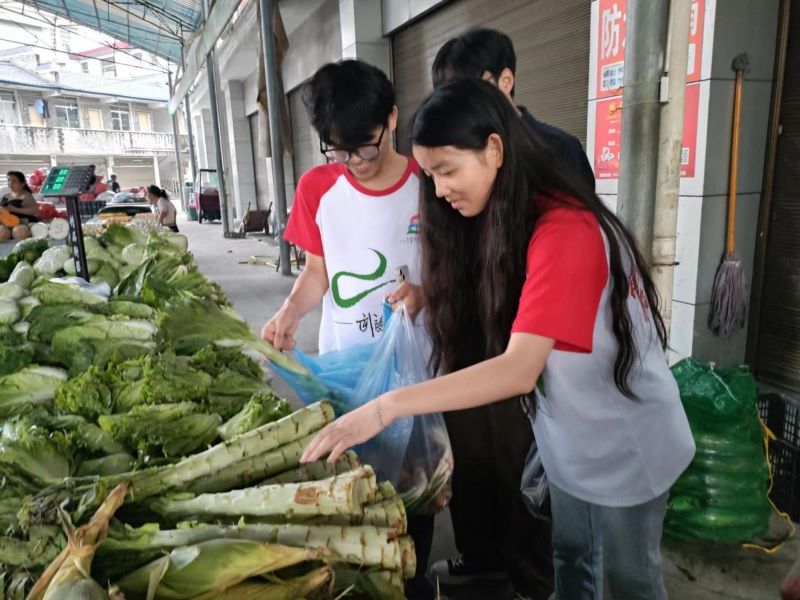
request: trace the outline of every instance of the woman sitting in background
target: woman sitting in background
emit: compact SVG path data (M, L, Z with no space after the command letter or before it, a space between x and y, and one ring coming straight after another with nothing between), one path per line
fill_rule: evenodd
M39 216L38 206L31 189L27 184L24 174L18 171L9 171L7 174L7 184L10 190L0 201L0 206L21 219L27 220L27 222L39 222Z
M158 217L158 224L167 227L173 231L178 233L178 228L176 224L176 209L165 190L155 185L150 185L147 189L147 196L149 201L154 208Z

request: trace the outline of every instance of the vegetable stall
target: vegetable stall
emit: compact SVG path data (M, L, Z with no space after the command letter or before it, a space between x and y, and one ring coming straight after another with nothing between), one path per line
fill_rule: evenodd
M313 434L335 418L332 406L323 401L296 411L272 392L260 359L287 360L254 334L228 303L222 288L199 272L184 237L153 226L112 224L85 230L84 241L91 285L74 278L73 256L68 246L51 246L46 238L22 240L0 264L0 526L0 568L3 598L164 598L403 598L403 580L415 572L415 552L407 530L405 506L395 490L351 451L332 464L323 461L301 466L298 459Z

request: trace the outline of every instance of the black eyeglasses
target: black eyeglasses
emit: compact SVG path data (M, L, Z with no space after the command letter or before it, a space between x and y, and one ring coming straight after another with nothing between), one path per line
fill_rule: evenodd
M377 142L371 144L367 144L352 148L328 148L323 146L322 140L320 140L320 152L330 161L341 163L349 163L353 155L358 156L361 160L369 162L377 159L380 153L380 147L387 125L383 125Z

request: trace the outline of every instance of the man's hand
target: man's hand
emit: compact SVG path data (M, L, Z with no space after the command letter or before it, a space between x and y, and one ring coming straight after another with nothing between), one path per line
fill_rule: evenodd
M387 298L388 302L395 306L402 299L410 317L415 318L417 314L421 311L425 303L424 295L421 286L413 284L408 282L404 282Z
M297 311L291 303L287 301L283 306L262 329L261 333L261 337L270 343L278 350L293 350L296 344L294 335L299 325L300 317Z
M296 344L294 336L298 328L300 319L310 310L320 303L328 287L327 271L323 257L306 252L306 266L294 284L292 292L281 308L262 329L261 337L270 343L278 350L293 350Z

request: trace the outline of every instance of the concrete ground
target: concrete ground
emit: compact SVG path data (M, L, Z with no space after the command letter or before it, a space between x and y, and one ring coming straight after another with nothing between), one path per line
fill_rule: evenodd
M744 549L736 545L684 543L664 541L664 572L669 595L674 600L707 600L723 598L733 600L764 600L777 599L782 581L793 563L800 555L800 544L795 538L772 555L756 550ZM281 276L273 266L246 264L251 257L266 257L274 262L278 252L270 238L250 234L246 239L223 239L221 225L187 222L179 217L180 230L189 237L190 245L202 272L220 283L236 309L256 332L278 310L294 284L294 279ZM456 588L441 588L442 595L453 600L504 600L513 596L509 585L488 587ZM432 561L454 555L455 550L449 515L446 511L437 517ZM318 309L305 317L296 337L300 350L316 352L320 314ZM275 390L291 398L291 392L275 381Z

